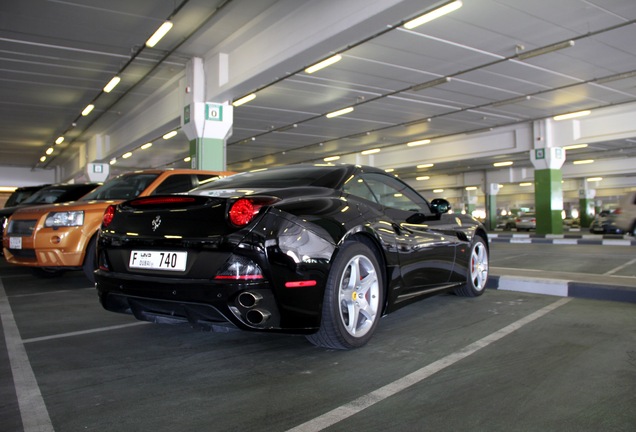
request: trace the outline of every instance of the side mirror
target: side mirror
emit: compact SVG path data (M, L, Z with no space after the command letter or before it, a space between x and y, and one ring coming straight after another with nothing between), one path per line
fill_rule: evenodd
M432 213L441 214L447 213L451 208L450 204L447 200L439 198L435 199L433 199L430 204L431 206Z

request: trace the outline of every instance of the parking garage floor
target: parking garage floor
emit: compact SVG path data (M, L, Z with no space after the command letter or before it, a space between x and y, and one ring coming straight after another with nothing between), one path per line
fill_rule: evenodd
M0 431L348 431L355 430L378 431L547 431L633 431L636 420L636 306L629 293L636 292L636 246L492 242L491 247L491 289L475 300L446 294L418 302L383 318L374 339L364 348L345 352L315 348L302 337L239 332L205 333L182 327L141 323L128 316L105 312L98 303L95 291L80 272L69 272L55 279L36 279L28 270L0 263L0 311L2 318L0 353ZM604 301L593 296L618 290L623 295ZM586 296L574 288L587 283Z

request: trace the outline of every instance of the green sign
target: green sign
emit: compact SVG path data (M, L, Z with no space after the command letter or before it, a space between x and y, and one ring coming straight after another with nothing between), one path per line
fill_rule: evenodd
M535 159L539 160L541 159L545 159L545 149L535 149Z
M190 106L189 104L184 107L184 124L188 124L190 121Z
M218 121L222 121L222 106L223 105L206 103L205 108L205 120Z

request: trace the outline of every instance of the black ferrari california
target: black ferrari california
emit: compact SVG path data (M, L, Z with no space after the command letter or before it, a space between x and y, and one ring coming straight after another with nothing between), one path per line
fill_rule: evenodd
M485 228L470 216L450 213L449 202L440 198L428 202L404 182L380 169L353 165L296 165L243 173L210 182L183 195L152 196L134 199L106 209L98 241L96 284L102 306L109 311L133 314L137 319L161 323L189 323L193 326L225 332L228 328L304 334L315 345L337 349L349 349L364 345L375 331L380 317L414 300L449 290L461 296L480 296L487 282L489 247Z

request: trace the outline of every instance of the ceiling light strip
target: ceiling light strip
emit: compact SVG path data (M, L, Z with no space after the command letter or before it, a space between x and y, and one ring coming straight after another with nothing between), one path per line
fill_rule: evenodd
M431 21L441 17L462 7L463 3L459 0L455 0L445 4L412 20L411 20L404 24L405 28L410 30Z
M340 54L337 54L317 63L305 69L305 73L311 74L332 65L338 62L343 58Z

